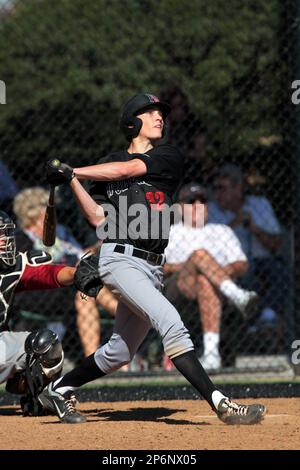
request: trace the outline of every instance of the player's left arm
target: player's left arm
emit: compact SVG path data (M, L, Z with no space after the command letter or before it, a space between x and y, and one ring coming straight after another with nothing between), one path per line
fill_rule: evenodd
M17 291L38 290L42 290L53 289L71 285L73 283L75 271L75 268L62 265L53 265L47 264L45 265L39 265L35 266L29 265L26 266L21 279L17 287Z
M84 216L92 226L96 227L105 221L105 215L101 205L97 204L95 200L91 196L82 185L78 179L74 176L70 184L71 189L75 197L77 203L81 211Z
M132 160L125 162L112 162L100 164L77 168L74 168L75 177L76 177L80 180L109 181L121 180L145 175L147 172L147 166L141 159L137 158L133 158Z
M76 268L68 266L64 266L61 270L58 271L57 276L57 282L58 282L60 286L64 287L72 285L74 281L74 276L76 269Z
M127 162L111 162L74 169L75 177L71 180L70 185L79 207L81 211L91 225L95 227L104 222L105 218L104 212L101 206L95 202L95 201L84 188L79 180L109 181L127 179L127 178L140 176L148 172L145 163L141 160L137 158Z

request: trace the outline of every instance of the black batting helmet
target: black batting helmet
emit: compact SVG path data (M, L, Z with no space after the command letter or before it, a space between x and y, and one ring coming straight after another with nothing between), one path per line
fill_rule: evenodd
M14 266L16 259L16 248L14 232L15 228L15 225L10 217L5 212L0 210L0 259L5 265L10 266Z
M130 141L139 134L140 130L142 126L142 121L136 116L139 114L154 106L161 110L164 122L170 112L171 108L168 104L159 100L159 98L154 95L145 93L140 93L135 95L128 101L127 101L122 110L120 122L120 127L125 135L127 140Z

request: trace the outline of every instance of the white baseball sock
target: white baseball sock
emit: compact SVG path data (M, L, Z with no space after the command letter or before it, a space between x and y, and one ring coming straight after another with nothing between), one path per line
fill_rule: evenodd
M217 390L212 393L212 400L214 404L215 407L218 408L218 406L221 400L225 398L226 399L229 397L224 396L222 393Z
M232 280L228 279L222 282L219 289L224 296L230 300L234 302L241 299L244 295L245 291L241 288L236 285Z
M219 347L220 335L219 333L211 332L207 332L203 334L203 339L204 353L203 351L204 356L207 355L214 353L213 354L219 355Z

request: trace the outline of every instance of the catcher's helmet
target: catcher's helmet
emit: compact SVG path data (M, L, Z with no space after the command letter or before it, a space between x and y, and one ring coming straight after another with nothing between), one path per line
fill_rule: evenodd
M142 121L136 116L139 114L154 106L161 110L164 122L171 110L171 107L166 103L159 100L155 95L143 93L139 93L132 97L124 106L121 113L120 127L129 142L130 141L139 134L140 130L142 126Z
M5 212L0 210L0 261L9 266L14 266L16 259L16 248L14 232L15 228L15 225L10 217Z

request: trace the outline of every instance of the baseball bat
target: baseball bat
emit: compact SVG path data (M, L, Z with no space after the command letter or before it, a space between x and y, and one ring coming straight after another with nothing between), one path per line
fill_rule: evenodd
M43 244L46 246L53 246L55 242L56 238L56 216L55 193L55 186L51 184L50 192L44 219L43 230Z

